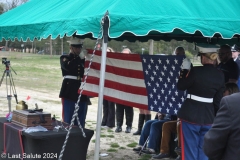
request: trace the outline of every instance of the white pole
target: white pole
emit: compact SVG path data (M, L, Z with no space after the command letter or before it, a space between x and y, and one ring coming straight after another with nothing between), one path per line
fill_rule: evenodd
M32 48L31 53L34 53L33 48L34 39L32 42Z
M50 35L50 55L52 55L52 40Z
M63 38L61 38L61 55L63 55Z
M155 41L151 40L150 39L149 51L149 55L153 55L153 45L154 47L153 42Z
M94 160L99 160L99 156L100 140L101 129L102 111L103 97L104 85L105 77L106 59L106 54L107 44L106 42L105 44L103 39L102 45L102 49L101 64L100 76L99 89L98 106L97 122L96 129L95 149L94 156Z

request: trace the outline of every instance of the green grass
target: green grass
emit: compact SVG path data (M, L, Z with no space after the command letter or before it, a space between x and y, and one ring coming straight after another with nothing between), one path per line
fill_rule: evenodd
M139 144L135 142L128 144L127 146L132 148L137 146Z
M106 137L106 135L102 134L101 133L100 137Z
M95 121L88 120L85 122L93 122Z
M96 140L95 139L91 141L93 142L94 144Z
M148 154L142 154L140 158L137 160L147 160L151 159L152 156Z
M124 147L119 147L119 149L127 149Z
M113 143L110 145L112 148L116 148L120 147L118 143Z
M107 132L113 132L113 130L109 129L108 128Z
M107 135L107 137L114 138L114 135Z
M62 81L62 77L59 60L59 56L39 55L27 53L13 52L0 52L0 57L6 57L9 61L10 59L10 67L13 79L17 90L17 87L25 88L31 90L39 91L43 92L54 91L59 91L61 86ZM5 65L2 65L2 72L6 69ZM15 70L16 74L14 72Z
M110 152L117 152L117 149L111 148L106 151Z

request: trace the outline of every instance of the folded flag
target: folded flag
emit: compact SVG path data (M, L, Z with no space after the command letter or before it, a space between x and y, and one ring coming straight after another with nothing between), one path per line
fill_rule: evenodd
M146 55L132 54L112 53L108 52L106 60L105 82L104 89L104 99L129 106L159 112L171 114L176 114L186 97L186 92L177 90L177 83L180 71L180 66L185 57L172 55L167 56L163 55ZM82 94L94 97L98 97L99 88L99 84L101 60L101 51L96 51L90 68L85 86ZM85 76L91 58L92 50L88 50L85 63Z

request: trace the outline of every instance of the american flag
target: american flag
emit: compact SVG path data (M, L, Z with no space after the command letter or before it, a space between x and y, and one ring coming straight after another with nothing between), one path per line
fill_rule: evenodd
M180 108L186 97L186 92L177 90L177 83L180 71L180 66L185 57L181 56L175 56L171 55L167 56L163 55L145 55L133 54L111 53L108 52L106 62L105 80L104 91L104 99L129 106L159 112L171 114L177 114L178 109ZM90 69L84 89L82 94L94 97L98 97L101 59L101 51L96 51ZM92 50L88 50L88 55L86 56L85 67L85 74L88 67L92 52Z

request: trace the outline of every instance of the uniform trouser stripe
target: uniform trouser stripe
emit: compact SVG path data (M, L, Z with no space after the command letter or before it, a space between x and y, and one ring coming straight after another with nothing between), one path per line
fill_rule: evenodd
M184 152L185 154L184 147L184 141L182 129L182 121L181 119L180 132L180 137L181 141L180 139L181 143L181 160L184 160L185 158Z
M62 120L64 120L64 111L63 106L64 102L64 98L61 98L62 106Z
M182 146L182 160L208 160L208 157L204 154L203 149L202 150L204 136L207 131L211 128L211 125L201 125L189 123L185 121L182 120L181 122L182 126L182 134L181 138Z

